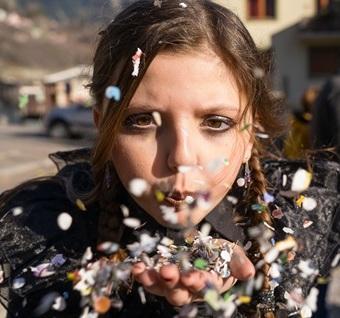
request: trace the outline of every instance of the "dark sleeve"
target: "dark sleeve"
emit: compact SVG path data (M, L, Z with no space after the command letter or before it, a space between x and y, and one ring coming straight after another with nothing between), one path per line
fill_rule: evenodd
M79 264L79 260L87 247L93 242L95 217L88 211L81 211L66 195L63 187L60 183L52 181L41 181L28 184L20 190L16 191L0 210L0 263L6 268L3 280L0 285L1 291L0 300L8 312L8 317L33 317L37 308L43 304L49 303L53 294L63 296L66 302L79 302L79 297L72 289L71 283L67 281L67 272L74 270ZM42 264L51 263L56 256L62 257L65 261L62 265L56 262L51 268L53 275L46 277L37 277L32 273L32 268ZM72 219L72 223L68 230L62 230L58 224L58 218L61 213L68 213ZM70 317L75 316L75 312L79 311L79 306L71 305L63 312L59 313L55 311L44 316L67 317L69 311ZM22 283L20 288L15 288L18 281Z
M303 196L314 199L317 205L313 210L308 211L298 205L296 201L297 197L289 197L286 192L291 189L291 181L298 168L308 169L303 161L283 161L281 162L272 162L266 165L267 171L270 171L270 182L272 189L278 191L274 204L282 209L283 215L282 219L274 219L275 229L275 240L283 240L287 235L283 228L288 228L294 231L292 235L299 245L294 259L289 262L283 262L283 270L280 284L277 290L277 295L280 301L285 302L284 295L285 292L290 292L296 288L301 288L305 297L309 294L311 288L315 286L318 277L328 275L330 270L331 264L334 258L339 251L339 220L340 206L339 208L340 197L338 192L340 176L340 168L338 164L334 162L318 161L313 163L313 180L310 187L302 193ZM300 269L307 265L315 271L314 274L307 275ZM288 178L288 182L284 187L282 181L285 174ZM309 226L303 227L306 221L314 222Z

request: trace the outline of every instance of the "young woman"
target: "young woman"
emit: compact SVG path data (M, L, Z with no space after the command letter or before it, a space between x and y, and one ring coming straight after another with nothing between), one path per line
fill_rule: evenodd
M331 229L338 201L336 180L340 167L315 164L313 168L313 181L308 189L311 168L302 162L268 161L263 163L270 181L268 185L260 163L261 144L264 138L276 136L283 128L282 111L275 103L265 80L260 56L251 37L240 21L232 12L210 1L190 0L184 2L168 1L138 1L125 10L102 32L94 60L94 73L90 87L95 100L94 119L98 129L98 139L93 149L53 154L52 158L61 170L55 177L31 181L3 194L0 200L1 218L1 260L3 264L1 301L9 316L18 317L44 316L59 317L95 317L100 314L109 317L214 317L222 316L262 317L309 316L314 303L307 297L319 274L326 275L337 249L337 237ZM219 297L229 290L228 297Z

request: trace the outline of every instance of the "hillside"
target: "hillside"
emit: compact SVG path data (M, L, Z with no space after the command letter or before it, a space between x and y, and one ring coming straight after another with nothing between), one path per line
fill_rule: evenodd
M101 27L110 21L121 7L128 4L128 0L113 1L101 0L0 0L0 39L1 43L0 52L0 81L11 82L29 82L36 80L49 73L59 71L78 64L89 64L91 60L97 39L97 34Z

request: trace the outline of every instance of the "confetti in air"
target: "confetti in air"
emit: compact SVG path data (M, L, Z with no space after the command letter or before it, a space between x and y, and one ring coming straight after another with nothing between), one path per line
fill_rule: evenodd
M155 122L158 127L161 127L162 125L162 121L160 113L156 111L152 112L152 115Z
M139 70L141 57L143 53L141 49L139 47L136 52L133 56L132 58L133 68L132 76L137 77L139 74Z
M187 8L187 4L183 2L182 2L178 4L180 5L179 6L182 8Z
M108 86L105 91L105 97L109 100L113 100L117 102L119 102L121 98L121 91L118 86L110 85L112 86Z
M137 228L141 226L141 223L139 219L133 218L125 218L123 221L124 224L128 227L136 229Z
M60 214L57 219L57 223L60 229L64 231L68 230L71 227L73 219L72 219L71 215L65 212L64 212Z
M253 73L255 77L255 78L260 79L261 79L265 76L265 72L262 68L258 67L256 67L253 69Z
M315 209L317 205L317 203L315 199L313 199L315 198L305 197L302 202L302 207L307 211L311 211Z
M136 178L132 180L131 180L129 184L129 189L130 193L137 197L141 197L147 190L148 192L149 186L148 184L144 179Z
M153 2L154 6L161 8L162 4L162 0L154 0L154 4Z
M21 207L16 207L12 209L12 212L13 216L17 216L23 213L23 208Z
M294 175L292 183L291 190L295 192L301 192L307 189L309 186L311 182L312 178L312 174L304 169L300 168L301 169L298 169Z
M82 211L86 211L86 207L84 203L79 199L77 199L76 202L77 207Z

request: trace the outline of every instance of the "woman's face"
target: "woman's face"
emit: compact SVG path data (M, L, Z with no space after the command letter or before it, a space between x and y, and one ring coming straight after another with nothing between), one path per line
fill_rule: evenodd
M150 186L150 190L139 197L133 196L135 201L149 214L161 224L175 227L188 225L188 220L195 224L199 223L225 196L235 180L241 165L250 157L252 145L250 134L247 129L241 129L245 124L250 122L251 118L241 118L241 113L244 107L244 101L231 72L217 55L207 49L184 54L174 53L160 53L152 62L132 99L115 142L112 159L118 175L125 188L129 189L130 181L136 178L144 179ZM199 204L194 208L189 208L185 202L200 197L209 192L209 204ZM165 206L174 211L175 221L165 221L162 211ZM167 198L161 202L155 198L156 190L162 190Z

